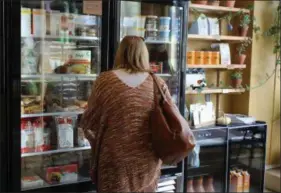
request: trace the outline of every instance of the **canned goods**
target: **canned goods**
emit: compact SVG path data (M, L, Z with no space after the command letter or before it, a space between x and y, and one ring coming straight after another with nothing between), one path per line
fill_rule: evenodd
M195 51L195 64L196 64L198 65L203 64L204 52L202 51Z
M203 60L203 64L208 65L208 64L212 64L211 57L212 59L212 52L206 51L205 50Z
M211 59L211 64L216 65L218 65L220 62L220 52L212 52Z
M187 64L192 64L190 65L195 64L195 52L194 51L190 51L188 52L187 53Z

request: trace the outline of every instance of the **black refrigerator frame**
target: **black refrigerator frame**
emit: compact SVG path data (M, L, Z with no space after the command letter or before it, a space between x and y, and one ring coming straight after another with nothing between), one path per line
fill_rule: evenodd
M0 31L1 29L0 58L1 63L0 67L1 87L0 106L1 112L0 121L1 125L0 130L0 164L1 168L0 175L0 192L21 192L21 153L20 149L21 143L20 124L21 110L20 112L21 78L21 26L21 0L0 0ZM115 52L118 46L117 35L119 32L119 17L117 17L120 11L119 6L120 0L102 0L102 14L101 63L101 72L109 70L113 67ZM180 111L184 116L185 102L185 83L187 35L188 7L188 0L163 0L160 2L156 0L132 0L135 1L172 5L177 5L183 7L183 14L182 36L181 53L180 78L179 95L180 93L179 107ZM90 180L84 182L72 183L40 188L32 190L27 190L23 192L85 192L95 190L95 187ZM180 173L183 178L184 168L184 160L175 168L167 168L162 171L164 175ZM185 183L181 179L181 187ZM179 189L183 190L183 186Z
M181 61L180 59L179 74L179 110L184 117L185 107L185 83L186 61L187 35L188 12L189 0L133 0L116 0L112 2L111 11L114 19L113 28L113 32L111 36L111 47L114 47L113 52L110 52L109 61L109 69L113 68L115 52L117 51L118 45L120 41L120 9L121 1L126 1L155 4L178 6L183 8L181 31L181 38L182 42L180 45L180 55ZM184 160L175 167L166 167L162 169L161 174L164 175L170 175L181 174L182 180L184 176ZM185 187L184 186L185 183L182 183L180 189L183 191Z
M21 112L20 110L21 80L21 16L21 0L1 0L0 5L0 22L1 38L0 55L1 63L0 67L1 87L1 95L0 100L1 108L1 119L0 117L1 127L0 131L1 141L0 145L1 151L1 158L0 162L1 166L0 178L1 180L0 184L1 192L21 192L21 153L20 148L21 144L20 123ZM110 13L110 1L102 1L102 27L101 50L101 72L108 70L109 51ZM47 187L23 191L26 192L86 192L95 189L95 187L90 180L76 183L63 184L56 186ZM81 0L76 0L76 2L83 1Z

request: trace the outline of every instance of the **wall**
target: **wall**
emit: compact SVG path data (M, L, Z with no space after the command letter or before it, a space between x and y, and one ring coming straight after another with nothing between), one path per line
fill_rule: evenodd
M264 84L264 85L256 89L250 90L249 97L249 114L255 117L259 120L263 120L267 122L268 126L268 130L267 157L267 163L269 164L280 163L280 79L277 77L273 77ZM258 85L260 81L264 80L266 77L266 73L271 74L275 66L275 56L272 52L273 48L273 43L270 38L265 38L261 37L258 39L256 39L254 34L252 48L252 56L250 83L251 87ZM261 26L261 31L268 29L273 21L274 17L274 12L279 2L277 1L254 1L254 16L256 17L257 25ZM278 121L277 116L279 119L279 124Z

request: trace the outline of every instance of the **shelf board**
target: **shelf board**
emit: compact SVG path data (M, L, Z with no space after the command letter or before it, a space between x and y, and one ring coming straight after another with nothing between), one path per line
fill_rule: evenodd
M203 88L203 90L199 92L200 91L194 90L191 89L193 88L187 88L185 93L188 94L228 94L237 93L241 93L245 92L245 89L244 88L238 89L229 89L213 88Z
M27 157L36 156L40 156L50 154L64 153L69 152L82 151L89 150L92 148L89 146L85 147L78 147L63 149L53 150L41 152L39 152L25 153L21 154L21 157Z
M192 34L188 34L188 40L198 40L215 41L227 41L235 43L240 43L240 42L248 39L248 37L236 36L216 35L218 36L202 35Z
M94 80L96 79L98 75L96 74L36 74L32 75L21 75L22 82L23 81L28 80L35 80L40 81L44 80L51 81L57 81L73 79L80 80Z
M145 43L150 44L170 44L173 42L169 41L157 40L145 40Z
M168 73L156 73L157 76L164 77L171 77L172 75Z
M232 13L236 13L241 11L245 13L250 13L250 11L249 9L237 8L234 7L234 8L222 6L203 5L197 4L193 4L191 3L189 7L192 12L193 10L191 9L195 9L201 12L202 13L212 13L221 14Z
M38 39L53 40L57 41L58 40L62 37L60 36L49 35L41 36L36 36L32 35L30 36L22 36L22 38L29 38ZM71 40L85 40L90 41L99 40L99 38L98 37L86 36L69 36L67 37ZM65 38L64 36L63 38Z
M224 69L228 70L239 69L245 69L246 67L246 65L244 64L239 64L223 65L222 64L216 65L211 65L197 64L199 65L195 64L187 64L187 68L195 68L210 69Z
M28 114L23 114L22 113L21 118L25 118L40 117L55 116L71 116L76 115L83 114L84 111L76 111L72 112L52 112L44 113Z

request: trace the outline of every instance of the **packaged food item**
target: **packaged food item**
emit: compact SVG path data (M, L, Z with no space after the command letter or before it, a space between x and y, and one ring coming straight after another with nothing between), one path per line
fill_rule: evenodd
M197 65L203 64L204 52L202 51L195 51L195 64L199 64Z
M170 32L170 23L171 17L159 17L159 30L169 30Z
M43 9L34 9L32 10L33 20L33 34L36 36L42 36L46 35L46 11Z
M212 64L212 60L211 62L212 56L212 52L206 51L204 51L203 60L203 64L208 65L208 64Z
M32 175L34 176L23 176L21 179L21 185L23 189L34 188L39 188L43 186L44 185L44 181L38 176L36 175Z
M154 30L146 30L146 39L149 40L157 40L158 36L158 30L156 29Z
M195 191L193 187L193 179L188 179L187 182L187 191L185 192L190 193L196 192Z
M66 148L70 148L74 147L74 124L75 124L73 119L75 119L72 117L55 117L57 132L57 148L60 149ZM76 117L74 118L76 119Z
M156 16L150 15L152 16L147 16L146 19L146 30L152 31L157 30L157 23L158 17Z
M22 119L21 122L21 153L25 153L34 152L34 129L32 125L32 120L30 119Z
M53 10L46 12L46 34L48 35L59 36L60 30L60 18L61 16L60 11L56 11Z
M77 164L71 164L69 165L60 166L50 167L46 168L45 173L44 171L46 180L49 184L65 183L68 182L76 182L78 179L78 169Z
M205 192L203 185L203 177L201 176L194 179L194 184L193 189L194 187L195 192Z
M230 192L243 192L243 177L240 172L239 172L234 171L230 172Z
M96 29L92 27L93 28L88 28L86 33L88 37L89 36L92 37L96 37L97 35Z
M32 9L28 8L21 7L21 36L24 37L30 37L31 35L31 10Z
M188 51L187 54L187 64L195 64L195 52L193 51Z
M22 96L22 106L23 104L22 109L24 114L30 114L39 113L43 112L44 108L43 102L40 96L28 96L26 97Z
M78 127L77 138L77 143L79 147L83 147L90 146L90 144L88 140L86 138L84 134L84 132L82 128Z
M47 151L51 149L50 134L50 128L46 127L47 125L43 118L39 118L35 120L33 125L34 129L35 137L35 152L38 152Z
M35 51L35 44L33 38L24 38L22 42L21 51L21 73L24 74L37 74L38 70L38 62L39 56L38 52Z
M91 60L91 51L85 50L73 50L69 55L69 59L67 63L66 64L68 68L68 73L83 74L90 74Z
M160 30L159 33L159 40L165 41L169 41L170 39L170 30Z
M250 192L250 174L246 171L242 171L243 179L243 192Z
M84 109L87 107L88 102L87 101L77 100L75 102L76 105Z
M162 73L163 71L163 63L162 62L158 62L158 64L155 62L151 62L150 65L151 68L154 73Z
M211 64L216 65L218 65L220 62L219 63L220 59L220 53L218 52L212 52L211 59Z
M211 176L209 176L205 178L204 181L204 188L205 192L216 192L214 188L213 181L213 177Z

